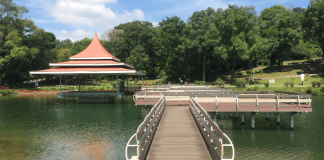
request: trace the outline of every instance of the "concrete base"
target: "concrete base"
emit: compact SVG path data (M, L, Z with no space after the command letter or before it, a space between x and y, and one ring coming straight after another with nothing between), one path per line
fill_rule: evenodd
M121 95L123 95L123 93L119 93L119 94L115 92L99 92L101 91L96 92L92 92L88 91L90 92L69 92L61 93L57 93L57 98L62 98L79 97L108 97L121 98Z

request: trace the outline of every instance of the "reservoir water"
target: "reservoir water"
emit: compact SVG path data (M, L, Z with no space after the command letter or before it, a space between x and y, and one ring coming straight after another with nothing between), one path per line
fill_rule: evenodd
M145 111L143 107L135 106L133 101L129 99L129 103L125 103L125 97L118 99L112 104L77 104L75 99L57 99L55 95L13 95L11 96L0 96L0 159L102 159L110 159L125 160L125 146L128 140L135 132L138 126L143 120L145 115ZM235 115L227 114L217 114L217 122L223 131L230 137L234 144L235 148L235 159L239 160L262 159L323 159L324 155L324 97L312 97L312 101L313 112L295 115L295 126L294 130L289 130L289 117L286 113L281 115L281 123L279 127L276 124L276 117L274 114L270 115L270 120L266 122L266 115L261 113L256 115L256 125L255 130L250 130L250 115L245 113L245 118L246 124L242 126L240 119L235 120Z

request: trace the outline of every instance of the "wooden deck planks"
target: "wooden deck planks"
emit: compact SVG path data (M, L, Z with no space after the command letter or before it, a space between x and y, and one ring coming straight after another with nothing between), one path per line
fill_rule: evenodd
M174 106L170 107L166 106L166 109L160 122L157 131L155 135L150 149L148 153L147 160L151 160L152 159L156 160L163 159L177 159L181 160L186 159L191 159L208 160L212 159L206 145L192 116L189 110L189 106L180 106L178 107Z

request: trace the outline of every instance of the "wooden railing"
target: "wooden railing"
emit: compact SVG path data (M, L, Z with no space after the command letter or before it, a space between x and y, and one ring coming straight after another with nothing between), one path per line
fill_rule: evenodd
M206 142L209 149L211 155L213 159L218 160L224 160L223 155L224 157L224 146L227 146L232 147L232 158L230 159L234 160L235 152L233 144L227 135L222 132L217 124L212 120L204 109L191 97L190 97L189 101L190 103L189 108L199 129L202 134L205 141ZM230 143L231 144L223 144L223 138L226 137Z
M136 133L130 138L126 146L125 153L126 159L128 160L128 147L137 147L137 155L132 157L132 159L135 158L135 159L144 160L148 152L149 146L150 146L153 139L154 134L160 121L165 109L166 105L164 96L160 96L160 100L153 107L142 123L139 126ZM136 140L137 144L133 145L129 144L134 137L136 137Z

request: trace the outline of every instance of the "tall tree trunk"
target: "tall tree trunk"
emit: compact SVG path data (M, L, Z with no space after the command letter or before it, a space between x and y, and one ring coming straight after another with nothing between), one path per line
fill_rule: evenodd
M231 82L234 82L234 70L232 70L231 73Z
M321 46L322 52L322 62L324 65L324 46L323 42Z

